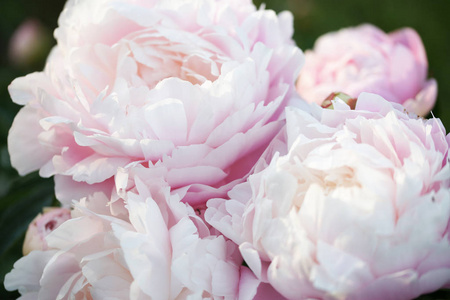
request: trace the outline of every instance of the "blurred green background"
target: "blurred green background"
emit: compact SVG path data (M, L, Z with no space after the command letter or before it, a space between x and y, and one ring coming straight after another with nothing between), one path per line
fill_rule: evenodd
M8 130L16 113L20 107L12 103L7 91L7 86L15 78L43 68L46 55L54 42L50 34L57 25L57 20L65 1L61 0L0 0L1 17L0 22L0 239L0 281L10 271L14 262L21 257L21 246L28 223L40 212L42 207L55 203L52 180L39 178L36 173L21 177L10 167L6 144ZM447 82L447 74L450 69L450 33L450 0L364 0L267 0L266 7L276 11L289 10L295 15L295 39L298 46L304 50L312 48L316 39L321 35L345 27L358 25L362 23L372 23L387 32L403 27L412 27L420 34L425 45L429 61L429 76L437 79L439 87L437 104L433 110L435 116L441 118L448 132L450 128L450 109L447 104L450 96L450 86ZM15 29L28 18L34 18L42 24L45 36L41 38L45 41L42 50L33 60L23 64L14 63L8 56L8 43ZM420 299L450 299L450 293L445 290L421 297ZM0 299L14 299L18 297L18 293L7 293L0 284ZM264 1L258 0L254 3L258 6Z

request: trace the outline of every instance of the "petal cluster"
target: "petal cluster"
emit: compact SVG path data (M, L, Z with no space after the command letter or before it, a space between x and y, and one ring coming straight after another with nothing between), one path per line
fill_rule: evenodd
M339 31L325 34L318 39L312 51L306 51L306 63L297 82L297 91L309 102L314 102L320 104L330 93L343 92L356 98L363 92L376 93L389 101L403 104L407 110L423 116L427 115L434 105L437 94L437 82L433 79L427 80L428 64L424 46L417 32L410 28L403 29L387 34L372 25L366 24L356 27L343 29Z
M292 16L288 12L278 15L268 10L256 10L251 2L201 0L194 3L183 1L68 1L59 21L60 26L55 33L58 43L49 57L44 71L16 79L9 88L13 101L24 106L16 117L9 134L8 141L12 164L22 174L39 169L42 177L55 176L57 198L66 204L87 194L99 191L110 193L114 189L113 178L119 167L130 168L139 165L149 168L163 169L165 179L173 189L190 187L184 200L194 205L203 205L208 197L222 195L247 173L284 122L280 116L293 95L295 78L303 60L302 54L292 41Z
M450 284L450 242L449 238L450 194L449 136L445 137L445 130L438 119L424 120L408 114L399 106L390 103L376 95L363 93L358 99L355 111L338 99L333 104L334 110L317 108L310 114L298 109L288 109L285 133L285 151L280 155L275 155L267 168L250 176L246 182L238 185L228 193L229 199L212 199L207 203L206 220L226 236L238 244L245 261L262 282L269 282L287 299L411 299Z
M235 244L221 236L212 235L205 223L189 205L181 202L178 194L171 195L169 187L162 188L163 184L143 185L138 178L139 193L127 193L127 215L121 215L122 218L111 217L106 206L110 200L103 193L96 193L93 197L82 199L75 207L71 219L65 222L45 238L49 247L45 251L35 250L15 263L13 270L5 277L5 285L8 290L18 289L22 296L37 299L112 299L237 299L240 289L253 288L254 283L241 283L241 268L242 259Z
M119 239L125 260L133 277L133 287L148 299L184 299L188 296L198 299L236 299L239 291L240 271L242 259L235 245L221 236L213 235L198 213L188 205L181 202L178 194L170 195L170 188L162 188L159 183L146 184L136 177L137 193L129 192L127 196L127 207L129 212L130 226L114 225L115 236Z

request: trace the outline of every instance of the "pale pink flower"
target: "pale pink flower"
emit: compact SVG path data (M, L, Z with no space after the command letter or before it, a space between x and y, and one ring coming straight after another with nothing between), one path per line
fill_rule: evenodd
M38 214L33 220L30 224L27 230L23 246L23 254L26 255L34 250L47 250L47 243L45 237L58 227L64 222L71 218L71 214L69 209L66 208L48 207L43 209L43 214Z
M379 94L387 100L402 104L407 110L423 116L427 114L435 104L437 93L437 82L433 79L427 80L428 64L425 49L419 35L412 28L406 28L387 34L374 26L366 24L356 27L344 29L321 36L316 42L313 50L305 53L306 61L305 66L302 70L297 83L297 90L303 98L309 102L321 103L331 92L342 92L357 98L361 92L369 92Z
M248 268L241 266L242 258L235 244L220 235L212 235L208 227L191 206L180 201L180 193L170 194L170 188L160 180L154 179L152 184L144 183L137 177L135 191L126 193L127 215L121 215L123 219L111 217L107 204L111 201L102 193L97 193L76 203L70 220L65 222L46 237L48 249L44 251L33 251L15 263L14 268L5 278L5 287L9 290L18 290L22 296L32 299L128 299L134 300L203 299L237 299L250 300L257 293L259 281Z
M121 224L126 222L120 219L106 216L101 214L110 211L105 207L109 200L103 193L96 193L91 197L82 199L72 212L72 218L66 221L45 237L49 248L44 251L36 250L23 257L14 264L14 269L6 275L4 283L7 290L18 290L23 299L37 299L42 300L53 299L128 299L130 294L130 287L132 278L127 266L124 261L123 252L120 248L119 242L112 233L111 224ZM96 214L91 210L97 210Z
M278 15L268 10L256 10L250 1L216 1L210 0L188 1L106 1L69 1L59 20L60 26L56 33L58 44L49 57L44 71L16 79L9 88L13 101L24 106L16 117L9 134L8 142L12 164L22 175L38 169L43 177L55 175L56 195L64 204L97 191L111 193L114 187L113 177L119 167L130 168L137 166L162 169L166 180L173 189L189 187L184 200L194 205L204 205L207 198L222 195L246 174L284 123L282 114L295 89L294 82L304 57L292 40L292 15L286 12Z
M407 114L400 105L388 102L376 95L364 93L359 97L354 111L338 98L333 104L334 111L314 106L311 113L292 108L287 109L286 136L280 136L281 145L285 141L285 150L279 155L264 157L267 161L273 158L268 167L250 176L246 182L236 186L228 193L229 199L213 199L207 202L206 220L226 236L237 243L246 263L262 282L268 282L287 299L411 299L450 285L450 248L449 231L450 209L450 166L448 160L450 136L445 137L445 130L439 119L424 120Z

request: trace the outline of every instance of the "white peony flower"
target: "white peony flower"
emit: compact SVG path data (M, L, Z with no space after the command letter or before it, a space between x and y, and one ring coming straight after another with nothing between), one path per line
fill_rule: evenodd
M111 201L104 194L98 193L77 203L71 219L63 223L45 238L49 248L45 251L33 251L15 263L14 268L5 278L5 287L9 290L18 290L22 296L37 299L148 299L159 300L178 299L251 299L256 292L258 282L249 269L242 266L242 258L235 244L222 236L212 235L207 226L190 205L180 202L180 194L170 194L170 188L155 180L152 184L145 184L137 177L137 192L130 192L126 195L127 207L127 215L120 215L124 218L111 217L107 203Z
M303 55L292 40L292 15L286 12L277 16L272 10L256 10L250 1L224 1L210 0L188 1L99 1L68 1L59 21L60 26L55 33L58 43L49 57L44 71L16 79L9 88L13 101L24 106L16 117L9 134L8 143L13 165L21 175L39 169L41 177L55 176L57 198L66 204L97 191L109 193L115 188L113 178L119 167L128 169L137 166L162 169L166 180L173 189L189 187L184 200L193 205L204 205L209 197L223 195L248 172L283 124L283 110L295 93L294 82L303 61Z
M333 103L334 110L316 108L312 115L293 108L287 110L286 143L284 155L275 155L267 168L250 176L246 182L236 186L228 193L229 199L213 199L207 202L206 220L238 245L246 262L262 282L268 282L287 299L411 299L450 285L450 250L449 231L450 209L450 169L448 154L450 136L445 137L445 130L438 119L425 120L407 115L399 105L392 104L373 94L361 94L353 111L339 99Z

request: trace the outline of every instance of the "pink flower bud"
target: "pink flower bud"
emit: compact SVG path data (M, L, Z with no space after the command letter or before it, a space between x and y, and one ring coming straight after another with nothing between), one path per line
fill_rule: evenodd
M333 105L332 100L336 100L336 98L338 98L345 102L351 109L355 109L357 99L350 96L344 93L336 92L338 93L332 93L322 102L321 107L328 109L332 109L334 108Z
M48 247L46 242L45 237L67 220L71 218L71 213L69 209L63 208L50 207L45 209L44 207L43 214L38 214L30 224L28 228L23 246L23 254L26 255L34 250L47 250Z
M50 49L51 44L51 34L38 20L32 19L28 19L23 22L15 31L12 36L9 43L8 56L11 63L17 67L27 67L43 60L43 59Z

